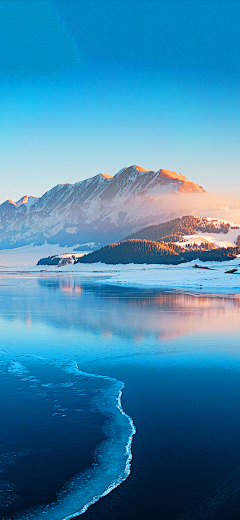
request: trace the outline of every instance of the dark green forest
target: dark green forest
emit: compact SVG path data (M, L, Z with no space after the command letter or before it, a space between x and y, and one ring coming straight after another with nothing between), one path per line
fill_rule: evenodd
M216 248L214 244L204 240L200 245L196 244L185 244L184 248L174 242L181 242L184 235L193 235L197 233L226 233L233 228L229 223L192 216L185 216L157 225L149 226L119 242L105 246L100 249L75 260L75 263L91 263L102 262L108 264L148 263L177 264L194 260L211 261L221 261L233 259L240 253L240 235L237 240L236 247L220 248ZM37 265L63 265L69 263L70 259L61 259L56 255L51 257L40 259Z
M57 256L48 256L50 257L40 259L37 264L38 265L51 265L55 266L59 264L60 258Z
M186 249L171 243L167 244L163 242L158 242L146 240L141 240L133 239L106 246L98 250L77 259L75 263L93 263L100 262L108 264L126 264L130 263L163 264L177 264L198 259L204 261L221 261L234 259L240 252L240 247L221 248L210 250L201 250L201 248L190 250Z

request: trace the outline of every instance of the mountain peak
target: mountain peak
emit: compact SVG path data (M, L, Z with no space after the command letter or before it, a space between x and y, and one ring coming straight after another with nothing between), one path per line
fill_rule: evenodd
M188 179L180 173L174 172L176 171L172 171L165 169L161 169L160 171L160 175L162 175L171 179L175 179L181 181L188 181Z
M194 197L195 193L204 194L203 188L191 182L179 173L164 169L156 171L150 170L137 165L132 165L122 169L115 175L99 173L93 177L82 180L74 184L59 184L48 191L39 199L25 195L17 202L7 201L0 206L0 247L16 247L17 244L42 243L46 240L52 243L60 243L64 245L71 245L92 242L107 242L112 241L130 233L140 226L151 224L166 218L168 214L178 216L179 212L177 206L182 204L190 206L192 211L197 211L196 206L199 197ZM182 197L181 193L188 193L193 196Z
M120 176L121 174L125 173L128 175L132 174L133 173L140 173L149 172L150 170L143 168L137 165L133 165L125 167L124 167L119 171L116 173L114 177Z
M23 204L29 209L38 199L37 197L25 195L15 203L14 203L16 207L17 208L21 207Z
M113 175L106 174L102 173L100 173L100 177L101 176L104 178L109 179L113 178Z
M148 172L151 170L143 168L137 165L133 165L128 168L130 168L134 169L140 172Z
M151 170L143 168L137 165L130 165L132 166L128 166L121 169L116 175L120 174L124 172L130 173L135 172L148 172Z
M161 169L155 172L155 171L143 168L137 165L132 165L121 169L113 178L120 178L125 181L128 179L131 183L137 178L144 178L144 181L149 187L153 188L153 184L158 185L172 186L175 191L187 193L190 192L196 192L200 193L205 191L202 187L188 180L185 176L178 172L172 171L165 169Z

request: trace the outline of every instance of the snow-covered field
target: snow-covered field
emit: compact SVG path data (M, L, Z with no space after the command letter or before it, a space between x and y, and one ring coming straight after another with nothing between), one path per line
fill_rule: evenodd
M41 276L47 275L80 275L82 278L92 276L100 283L145 287L153 287L173 289L180 289L221 292L229 292L240 293L240 256L231 261L223 262L206 262L194 261L176 266L170 265L148 265L144 264L108 265L100 263L92 264L72 264L61 267L49 266L35 266L40 257L56 254L72 253L73 251L68 248L59 248L59 246L50 246L46 244L45 246L29 246L17 249L0 251L0 276L6 276L6 273L16 274L20 272L26 275L36 275L41 273ZM234 268L238 269L236 273L226 273L226 271ZM194 268L195 264L204 268ZM204 269L207 267L211 269Z
M170 265L135 265L131 264L127 266L113 266L120 271L113 275L105 283L154 287L173 289L182 289L221 292L229 292L240 293L240 256L234 260L226 262L206 262L194 261L176 266ZM225 272L235 268L239 270L235 273L230 274ZM95 268L98 265L100 269L100 264L95 264ZM195 268L196 263L199 267ZM211 269L206 269L207 266Z
M191 235L187 235L183 236L184 242L177 242L177 244L183 247L189 244L194 244L194 243L199 245L203 242L208 242L212 243L216 247L232 247L236 246L236 242L240 233L240 228L235 229L229 229L228 233L224 234L225 233L202 233Z
M206 217L204 218L213 223L216 229L219 229L222 224L230 225L228 232L226 233L221 232L219 233L200 232L196 234L190 235L184 235L182 241L175 243L183 247L195 244L199 245L203 242L208 242L213 244L216 248L223 247L232 247L236 246L237 241L240 234L240 223L216 218Z
M74 255L78 255L72 250L79 245L78 244L72 247L61 247L58 245L45 244L41 246L33 246L32 244L30 245L12 249L0 250L0 270L8 269L19 270L19 268L28 269L34 267L40 258L46 257L54 255L65 255L68 253L74 253ZM78 256L81 256L85 252L81 252Z

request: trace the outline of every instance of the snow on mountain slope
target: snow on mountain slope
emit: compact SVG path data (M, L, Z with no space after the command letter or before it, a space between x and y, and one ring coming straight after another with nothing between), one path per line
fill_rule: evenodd
M212 243L216 248L223 247L232 247L236 246L237 239L240 234L240 229L239 227L238 234L229 232L226 236L221 232L219 235L207 233L204 233L200 235L184 235L182 242L176 242L177 245L181 245L182 247L186 247L187 245L191 245L195 244L200 245L205 242Z
M201 217L188 215L181 218L177 218L157 225L148 226L125 238L128 239L142 239L156 241L174 242L182 247L195 244L200 245L207 242L212 244L216 247L233 247L240 244L240 222L234 222L222 219L209 217Z
M200 245L203 242L207 242L211 243L216 247L232 247L236 246L238 239L240 235L240 222L237 229L231 229L226 233L221 232L217 234L215 233L205 233L190 235L183 235L183 241L177 243L183 247L189 244L191 245L194 244ZM234 223L230 223L230 225Z
M233 222L214 218L206 217L206 220L210 223L212 223L216 230L216 232L205 232L198 234L198 233L191 235L183 235L183 241L179 242L179 245L184 246L188 244L192 245L194 243L199 245L203 242L209 242L215 245L215 247L233 247L237 244L240 234L240 222ZM222 226L226 225L227 232L221 231Z
M144 169L138 166L132 166L121 169L115 176L100 174L75 184L60 184L54 187L38 199L33 197L24 197L15 203L9 200L0 205L0 249L18 247L33 243L39 246L45 242L59 244L63 246L92 241L99 242L103 244L122 238L127 234L148 224L162 221L186 212L186 203L183 210L179 210L179 204L186 196L188 204L188 212L201 209L199 204L207 194L202 187L189 181L182 174L162 169L156 172Z
M16 208L20 208L22 204L24 204L28 211L30 208L38 199L37 197L31 196L25 195L27 196L23 196L20 200L12 204L15 204Z

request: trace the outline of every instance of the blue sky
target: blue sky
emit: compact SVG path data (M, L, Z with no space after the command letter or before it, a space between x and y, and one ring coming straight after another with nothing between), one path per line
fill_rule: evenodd
M211 192L240 192L239 113L240 39L239 35L240 5L238 1L230 0L87 0L0 0L0 94L1 98L0 127L1 187L0 202L9 198L16 200L26 194L39 196L58 183L75 182L102 172L113 174L124 166L135 164L151 169L165 168L178 171Z

